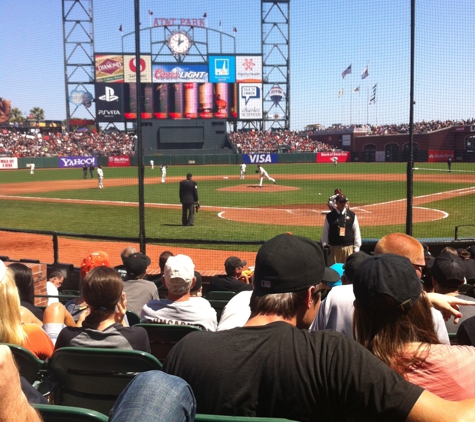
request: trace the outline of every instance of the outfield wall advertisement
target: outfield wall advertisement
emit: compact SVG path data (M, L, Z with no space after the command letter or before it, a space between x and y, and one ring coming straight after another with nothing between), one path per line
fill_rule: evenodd
M111 167L130 167L130 156L111 156L113 157L108 157L108 166Z
M242 158L243 163L248 164L267 164L278 163L278 154L244 154L243 153Z
M338 162L350 162L351 160L351 156L350 152L320 152L316 154L316 162L319 163L333 163L333 157L337 157L338 158Z
M452 150L429 150L428 153L428 162L446 162L450 156L451 157L454 158L454 151Z
M69 156L67 157L59 157L59 164L58 164L60 168L76 168L80 167L82 168L85 164L88 168L92 163L96 167L98 164L97 157L87 156Z
M18 169L18 161L17 157L0 157L0 169Z

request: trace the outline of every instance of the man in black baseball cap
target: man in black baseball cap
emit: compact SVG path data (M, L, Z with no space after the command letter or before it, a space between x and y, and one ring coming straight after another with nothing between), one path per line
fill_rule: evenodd
M192 387L200 413L213 414L268 417L318 421L345 420L356 417L360 420L391 421L417 421L425 411L431 418L442 414L432 410L439 400L439 408L450 404L406 381L362 346L343 334L331 331L308 332L307 328L318 308L320 291L325 281L336 281L340 275L325 267L322 245L304 237L283 234L270 239L260 249L256 257L253 292L251 299L251 316L245 326L213 333L199 332L188 334L172 349L164 363L163 371L183 378Z
M209 291L232 291L236 293L247 290L252 290L252 285L241 280L241 275L244 268L248 263L236 256L231 256L226 259L224 264L226 275L214 275L211 281Z

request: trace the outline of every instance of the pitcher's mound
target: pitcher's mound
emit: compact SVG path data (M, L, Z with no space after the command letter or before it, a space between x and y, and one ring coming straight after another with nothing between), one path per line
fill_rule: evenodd
M287 191L300 190L300 188L291 186L285 186L277 184L266 184L261 187L257 184L250 185L244 184L237 185L223 188L216 189L219 191L236 192L276 192Z

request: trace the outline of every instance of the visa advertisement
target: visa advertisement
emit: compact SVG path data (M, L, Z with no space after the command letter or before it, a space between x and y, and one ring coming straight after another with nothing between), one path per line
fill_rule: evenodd
M258 164L260 165L265 164L278 163L278 154L269 153L267 154L244 154L242 155L242 159L243 163L248 164L253 164L257 165ZM267 168L266 171L268 170Z
M320 152L316 154L316 162L319 163L334 163L333 157L337 157L337 163L344 162L350 162L351 160L351 156L350 152L343 151L343 152L339 151L341 152Z
M220 82L223 83L232 83L236 82L236 56L209 56L208 60L209 66L209 82L216 83Z
M208 69L206 64L191 64L176 63L172 64L153 64L152 69L152 82L157 83L179 83L194 82L199 83L208 82Z
M262 84L256 83L244 83L239 85L239 119L246 120L257 120L262 119L263 115L262 88Z

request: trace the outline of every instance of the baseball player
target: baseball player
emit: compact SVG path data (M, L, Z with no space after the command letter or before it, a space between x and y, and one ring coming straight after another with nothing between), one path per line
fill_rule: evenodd
M103 189L103 171L101 166L98 166L97 171L98 181L98 185L99 189Z
M30 174L33 175L34 173L35 168L35 164L33 163L31 163L30 166Z
M154 162L155 161L151 160L150 161L151 170L154 170Z
M167 171L167 167L168 167L164 162L161 166L161 183L165 183L166 175Z
M257 168L256 173L259 173L260 175L260 181L259 185L262 189L262 184L264 177L276 184L276 183L275 179L271 178L262 166L258 165L257 164Z
M334 156L332 159L332 161L335 167L336 165L337 167L338 161L338 157Z
M330 211L337 208L336 205L336 197L342 193L341 189L338 189L338 188L334 190L334 195L330 196L327 204ZM345 205L345 208L349 209L349 201L347 201Z
M240 180L244 180L245 178L246 171L246 167L247 167L245 163L242 163L240 166Z

